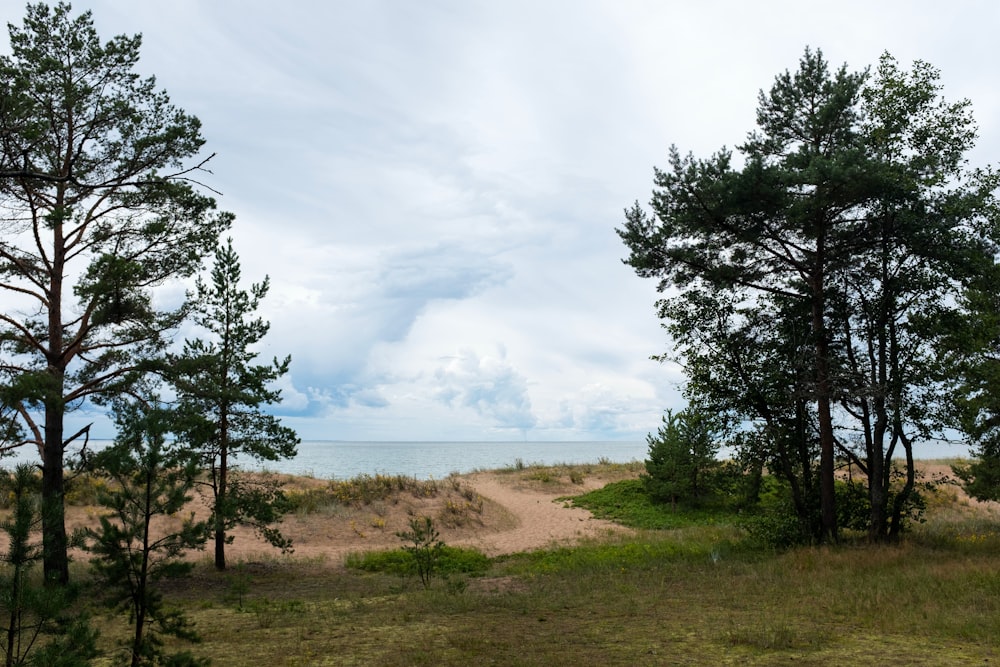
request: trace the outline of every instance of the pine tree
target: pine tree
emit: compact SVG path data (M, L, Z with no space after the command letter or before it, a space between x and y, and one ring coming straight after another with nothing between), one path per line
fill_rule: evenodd
M272 525L282 514L283 495L277 485L232 475L236 459L247 456L261 462L294 457L299 439L292 429L282 426L279 419L262 411L262 407L278 403L281 391L273 388L273 383L289 371L290 357L264 364L254 363L258 355L255 348L269 331L269 324L254 315L270 287L268 277L246 290L240 289L241 268L230 238L216 252L210 284L199 279L196 286L194 320L207 332L208 339L186 340L183 354L175 362L176 372L174 379L181 411L191 416L194 424L184 435L187 444L201 454L203 465L208 468L215 540L215 565L220 570L226 568L225 546L230 540L228 532L235 525L248 524L273 545L287 551L292 547Z
M618 231L631 253L626 260L640 276L658 278L660 291L677 289L707 297L689 301L692 309L713 302L733 304L727 330L739 333L745 322L770 321L770 330L789 337L784 344L767 346L784 354L789 375L785 395L810 403L784 412L783 421L806 419L805 428L769 429L768 438L801 433L800 452L807 452L814 432L819 444L819 538L837 540L834 468L838 454L860 465L869 479L872 540L882 540L898 532L902 510L913 487L913 442L934 436L935 380L931 373L933 334L921 323L927 313L957 298L959 285L991 262L995 247L991 240L998 217L992 194L1000 182L994 172L968 169L964 157L975 141L975 129L966 101L949 104L941 99L937 70L919 62L906 73L886 54L873 78L868 72L831 71L820 52L807 49L797 71L780 74L769 91L760 93L756 130L740 148L741 160L725 149L705 160L671 149L668 170L656 170L651 216L637 203L626 212L626 224ZM678 327L711 325L711 318L683 315L685 303L667 298L660 314L671 317L674 336L694 340ZM732 402L720 407L761 423L782 412L772 404L749 405L730 391ZM754 385L774 372L758 365L730 373L731 384ZM903 454L907 468L904 490L890 499L891 459ZM703 352L684 344L695 361ZM720 367L731 367L732 357L717 360Z
M177 443L168 441L166 436L178 427L177 414L153 404L120 402L116 408L119 434L112 446L95 454L91 459L92 470L107 475L111 482L97 499L109 512L100 517L99 527L87 529L92 565L101 582L106 603L128 614L133 632L127 642L132 666L160 664L200 664L186 653L173 657L173 662L162 663L161 633L197 642L198 636L182 612L166 606L156 583L164 578L182 576L194 566L182 557L190 550L203 548L208 536L208 522L196 520L193 512L187 517L179 516L193 499L192 493L199 470L197 457ZM177 522L163 520L174 517L182 519Z
M160 310L151 291L166 282L194 274L232 217L215 211L215 200L198 192L194 176L207 159L196 157L204 144L199 121L171 104L165 92L156 89L155 80L136 74L141 37L118 36L102 43L89 12L73 17L69 3L28 5L23 27L10 26L10 55L0 56L0 288L9 307L0 314L0 366L8 395L42 461L44 571L46 579L65 583L69 577L64 509L64 450L85 432L64 434L64 413L89 401L105 404L144 375L144 363L162 352L185 310Z

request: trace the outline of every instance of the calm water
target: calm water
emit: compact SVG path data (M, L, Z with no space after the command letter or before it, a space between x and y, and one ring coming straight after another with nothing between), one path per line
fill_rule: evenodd
M648 454L648 444L644 441L533 442L375 442L309 441L300 444L298 455L294 460L265 464L266 469L295 474L309 474L320 478L345 479L366 473L399 474L425 479L430 478L440 479L453 472L466 473L478 469L493 469L513 466L519 458L524 464L595 463L603 458L613 462L644 461ZM944 443L923 443L914 449L917 458L968 457L968 448ZM244 467L260 467L244 460Z
M251 459L237 459L237 464L249 469L263 469L294 474L307 474L326 479L347 479L362 474L408 475L422 479L443 478L453 472L465 473L478 469L491 469L513 466L519 459L526 464L595 463L603 458L613 462L627 462L646 459L648 447L645 441L639 442L598 441L590 442L378 442L306 441L299 444L298 456L290 460L257 464ZM1 465L8 467L17 461L37 462L37 453L25 447L14 456L4 460ZM107 445L110 441L91 441L91 448L98 450Z
M258 464L250 459L238 459L237 464L249 469L265 469L294 474L306 474L325 479L347 479L362 474L408 475L423 479L442 479L452 472L465 473L478 469L493 469L514 466L519 459L525 464L596 463L602 458L614 462L643 461L647 456L648 446L645 441L533 442L382 442L306 441L299 444L298 456L291 460ZM968 447L944 443L924 443L914 448L917 459L970 456ZM25 447L14 456L3 460L0 465L10 467L17 461L38 462L37 453ZM100 449L109 441L92 441L91 448Z
M478 469L492 469L515 465L518 459L526 464L595 463L603 458L613 462L626 462L645 459L649 446L644 442L382 442L309 441L301 442L296 459L265 465L267 469L296 474L309 474L322 478L346 479L362 474L408 475L423 479L432 478L440 479L453 472L465 473Z

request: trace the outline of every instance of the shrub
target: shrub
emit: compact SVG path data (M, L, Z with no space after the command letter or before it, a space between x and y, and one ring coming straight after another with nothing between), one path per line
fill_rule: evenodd
M431 517L410 519L410 531L401 531L396 534L406 544L402 549L411 557L412 569L416 571L425 588L429 587L431 580L435 573L442 549L445 545L439 538L439 533L434 527Z
M414 562L411 554L401 548L393 550L352 554L346 558L346 565L351 568L368 572L379 572L403 576L414 574ZM436 572L444 576L455 574L478 576L487 572L491 564L490 559L478 550L442 545L436 563Z
M866 482L854 480L838 480L835 484L836 504L838 527L864 532L869 530L871 523L871 502ZM903 506L901 516L903 528L914 522L919 523L923 522L926 503L924 496L916 488L911 491ZM889 490L888 506L891 512L901 489L901 484L895 482Z
M745 518L741 524L753 540L763 546L775 549L784 550L810 543L812 539L811 533L796 514L795 509L789 505L771 507L758 514Z
M656 435L648 435L649 457L646 461L646 474L643 478L648 492L656 500L669 503L676 508L678 502L698 503L716 488L715 479L722 463L716 458L720 447L716 436L720 429L716 421L705 413L686 409L675 414L669 410L662 419L663 423Z
M85 472L68 478L66 483L65 500L68 505L83 506L91 506L99 504L99 498L108 492L108 481L102 477L89 472Z

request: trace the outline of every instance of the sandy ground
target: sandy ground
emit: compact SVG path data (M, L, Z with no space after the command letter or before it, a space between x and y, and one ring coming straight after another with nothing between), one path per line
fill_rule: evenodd
M577 468L572 481L568 469L553 468L538 470L483 472L440 480L434 497L420 497L404 491L384 501L347 507L335 504L312 512L298 512L288 515L279 530L294 543L294 552L287 557L307 559L334 567L342 567L346 554L396 548L404 544L396 533L409 530L412 518L430 517L446 545L474 547L490 557L576 543L582 540L630 533L629 529L607 521L596 519L588 511L572 507L565 499L603 486L609 482L638 475L638 471L596 468L582 471ZM229 564L273 562L285 557L245 529L233 530L234 542L226 548ZM955 485L942 488L955 495L960 505L1000 518L1000 504L972 501ZM286 488L289 492L328 485L323 479L289 478ZM70 508L70 523L78 525L93 523L95 508ZM923 464L924 480L953 476L948 466ZM194 554L193 558L211 560L211 544L207 553Z
M440 533L440 539L448 545L473 547L490 556L527 551L628 531L612 522L596 519L588 511L570 506L563 498L601 487L610 481L628 475L586 475L580 484L556 476L542 481L530 479L530 474L484 472L441 481L442 491L434 498L415 498L404 494L393 501L328 512L289 515L281 527L282 532L294 542L294 557L314 559L339 566L348 553L399 547L402 543L396 532L408 530L410 519L429 515ZM235 541L226 552L230 560L252 562L258 559L274 559L277 553L246 532L237 532Z
M558 498L585 492L602 487L607 480L589 479L571 489L558 490L511 486L510 480L493 474L479 474L468 480L472 488L510 514L513 519L489 532L461 539L460 544L474 547L491 556L534 550L556 544L572 543L583 539L629 531L612 522L594 518L588 510L574 507Z

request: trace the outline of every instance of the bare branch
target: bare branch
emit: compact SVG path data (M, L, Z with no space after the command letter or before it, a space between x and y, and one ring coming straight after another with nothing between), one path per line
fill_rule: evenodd
M0 170L0 179L6 180L31 181L40 181L46 183L71 185L81 190L99 191L125 187L142 187L160 184L165 181L180 181L192 183L221 196L220 192L188 175L198 171L213 173L203 167L217 154L213 153L196 165L184 170L170 174L155 180L115 180L94 184L81 183L71 172L64 175L56 175L33 171L26 167L12 170Z

